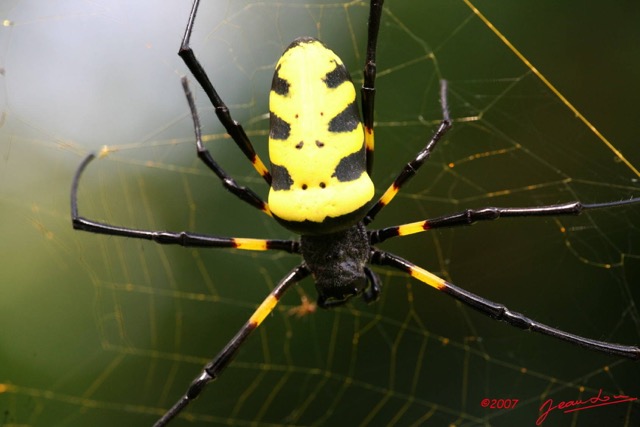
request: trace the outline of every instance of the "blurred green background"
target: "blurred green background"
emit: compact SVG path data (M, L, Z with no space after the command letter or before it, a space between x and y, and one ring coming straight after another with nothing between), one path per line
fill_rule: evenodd
M191 125L179 78L187 71L176 54L190 7L185 1L20 1L4 0L0 5L1 124L0 131L0 425L48 426L150 425L180 394L208 359L217 353L269 291L299 259L281 254L186 249L71 230L68 193L73 174L84 155L108 145L109 154L91 164L80 185L80 212L87 217L125 226L249 237L293 237L270 219L227 194L195 155ZM418 176L379 216L374 226L401 224L473 207L538 205L576 200L593 203L640 196L637 99L640 94L640 5L634 2L476 1L472 2L598 131L589 128L460 0L387 0L379 42L375 180L380 194L422 146L439 120L438 79L447 78L454 127ZM345 307L296 318L287 314L304 293L316 297L310 280L293 289L242 350L238 358L175 425L372 425L497 426L534 425L541 402L585 399L598 393L640 396L638 365L499 324L398 273L376 268L385 286L380 302L368 306L358 300ZM384 243L384 247L467 289L548 324L591 338L640 345L640 207L591 212L577 218L505 220L462 229L436 231ZM219 91L266 161L267 97L274 64L291 39L305 34L321 38L344 59L357 85L361 84L367 10L365 1L203 1L192 45ZM204 94L194 87L209 148L229 172L265 197L268 190L216 121ZM566 414L555 411L543 425L640 426L640 405L637 401ZM481 408L482 398L519 398L515 410Z

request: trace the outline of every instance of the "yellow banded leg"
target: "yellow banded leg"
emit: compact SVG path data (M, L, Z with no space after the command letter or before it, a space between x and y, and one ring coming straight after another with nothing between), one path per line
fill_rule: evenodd
M383 5L384 0L370 0L370 8L368 22L367 46L365 62L363 73L364 77L364 81L361 90L363 120L365 131L366 161L367 167L367 174L371 176L373 167L374 141L374 108L375 90L377 42Z
M271 176L269 171L261 159L257 154L254 155L252 159L250 159L254 168L265 180L269 185L271 182Z
M428 158L435 146L451 127L452 122L449 115L446 98L447 84L445 80L441 80L441 101L443 112L443 118L434 134L426 145L417 155L415 159L406 164L401 172L379 200L369 211L364 220L365 224L370 223L384 206L388 205L397 194L401 187L413 177Z
M213 171L220 180L224 187L239 198L254 207L271 216L270 210L266 202L261 199L258 195L249 188L238 185L234 179L221 167L217 163L202 142L201 131L201 127L193 96L186 77L183 77L181 81L190 110L193 123L198 156L207 167ZM271 179L270 174L267 179L265 174L269 174L261 160L254 151L253 155L245 153L259 173L270 183Z
M420 281L450 296L485 315L497 320L503 321L515 327L549 336L592 350L636 360L640 359L640 347L614 344L583 337L562 331L526 317L520 313L512 311L504 305L488 300L454 285L418 266L396 255L374 249L370 263L389 266L405 272Z
M370 232L370 244L376 244L393 237L404 236L436 228L448 228L460 226L469 226L482 221L492 221L500 218L560 216L578 215L587 210L618 207L630 204L640 203L640 198L636 198L613 202L584 204L579 201L574 201L560 204L523 207L485 207L466 210L438 217L412 223L375 230ZM386 200L385 195L381 200Z
M280 250L292 253L299 253L299 242L291 240L267 239L254 239L209 235L181 231L175 232L138 229L109 224L88 219L80 215L78 205L78 190L81 177L88 165L96 158L95 154L89 154L80 164L73 178L71 192L71 210L72 224L74 229L101 234L135 238L152 241L162 244L171 244L189 247L234 248L238 249L262 251L267 250Z
M390 238L414 234L422 232L432 228L430 220L419 221L411 223L370 231L370 243L373 245L384 241Z
M199 376L192 382L186 392L154 425L156 427L164 426L187 406L190 402L198 397L206 385L217 378L228 365L236 355L239 349L247 338L273 310L284 293L294 284L311 274L304 264L295 268L283 278L252 315L249 319L216 357L206 364Z
M206 72L196 57L190 45L190 40L194 25L200 0L194 0L185 31L178 54L183 60L206 94L214 107L216 115L227 132L246 157L251 161L254 167L263 178L268 185L271 185L271 175L255 151L241 124L236 121L232 118L228 108L219 95L210 80Z
M365 124L364 128L366 156L367 162L367 174L371 175L373 168L374 142L374 135L373 122L369 125Z

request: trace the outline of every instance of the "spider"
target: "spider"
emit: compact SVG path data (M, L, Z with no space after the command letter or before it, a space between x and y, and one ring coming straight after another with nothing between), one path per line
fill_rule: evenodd
M479 221L487 221L507 217L537 217L578 214L586 210L615 207L640 202L640 198L586 205L578 201L554 205L523 207L486 207L467 210L408 224L372 230L365 228L416 173L452 125L447 103L447 82L441 81L440 96L443 118L432 136L414 159L407 163L387 190L376 201L374 186L370 178L373 164L374 142L373 124L376 68L376 50L383 0L370 0L364 78L361 90L362 122L356 104L356 91L349 74L338 56L318 40L308 37L298 38L287 47L276 66L270 94L269 171L256 152L241 125L233 119L189 45L200 0L194 0L180 48L179 54L214 106L217 117L228 133L270 188L267 203L248 187L241 186L219 166L202 142L200 124L193 97L186 77L181 78L193 123L198 158L218 177L225 188L245 202L272 217L287 229L299 235L299 240L255 239L127 228L90 220L78 214L77 192L81 175L96 155L90 154L82 161L73 179L71 191L71 211L73 228L90 232L150 240L162 244L175 244L187 247L209 247L261 251L272 250L301 255L303 260L282 279L216 357L211 360L191 383L182 397L157 421L156 426L164 426L183 411L191 401L199 396L207 384L218 377L233 359L245 341L272 311L284 293L294 284L310 276L315 280L318 307L329 308L344 305L350 298L359 296L368 303L378 300L381 290L381 281L368 265L386 266L397 269L494 319L503 321L515 327L548 335L596 351L636 360L640 358L640 348L609 343L579 336L553 328L465 290L394 254L381 250L374 246L388 239L444 227L467 226Z

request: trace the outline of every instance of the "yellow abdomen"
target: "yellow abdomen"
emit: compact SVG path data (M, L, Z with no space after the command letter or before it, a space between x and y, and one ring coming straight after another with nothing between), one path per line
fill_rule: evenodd
M313 38L302 38L296 40L287 48L276 66L270 97L270 115L269 156L271 161L273 179L268 201L271 212L283 225L299 233L322 234L348 227L361 219L374 195L374 186L366 171L366 164L363 127L356 104L356 92L347 70L335 53Z

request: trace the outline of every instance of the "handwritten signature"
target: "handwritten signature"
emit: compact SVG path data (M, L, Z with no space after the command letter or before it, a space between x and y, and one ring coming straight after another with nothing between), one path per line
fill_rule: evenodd
M536 425L541 425L546 419L549 414L556 409L561 410L566 413L589 409L602 406L615 404L637 400L639 398L622 395L615 395L611 396L607 395L602 396L602 389L600 389L597 395L583 400L572 400L562 401L555 405L553 400L551 399L546 400L540 407L540 415L536 421Z

